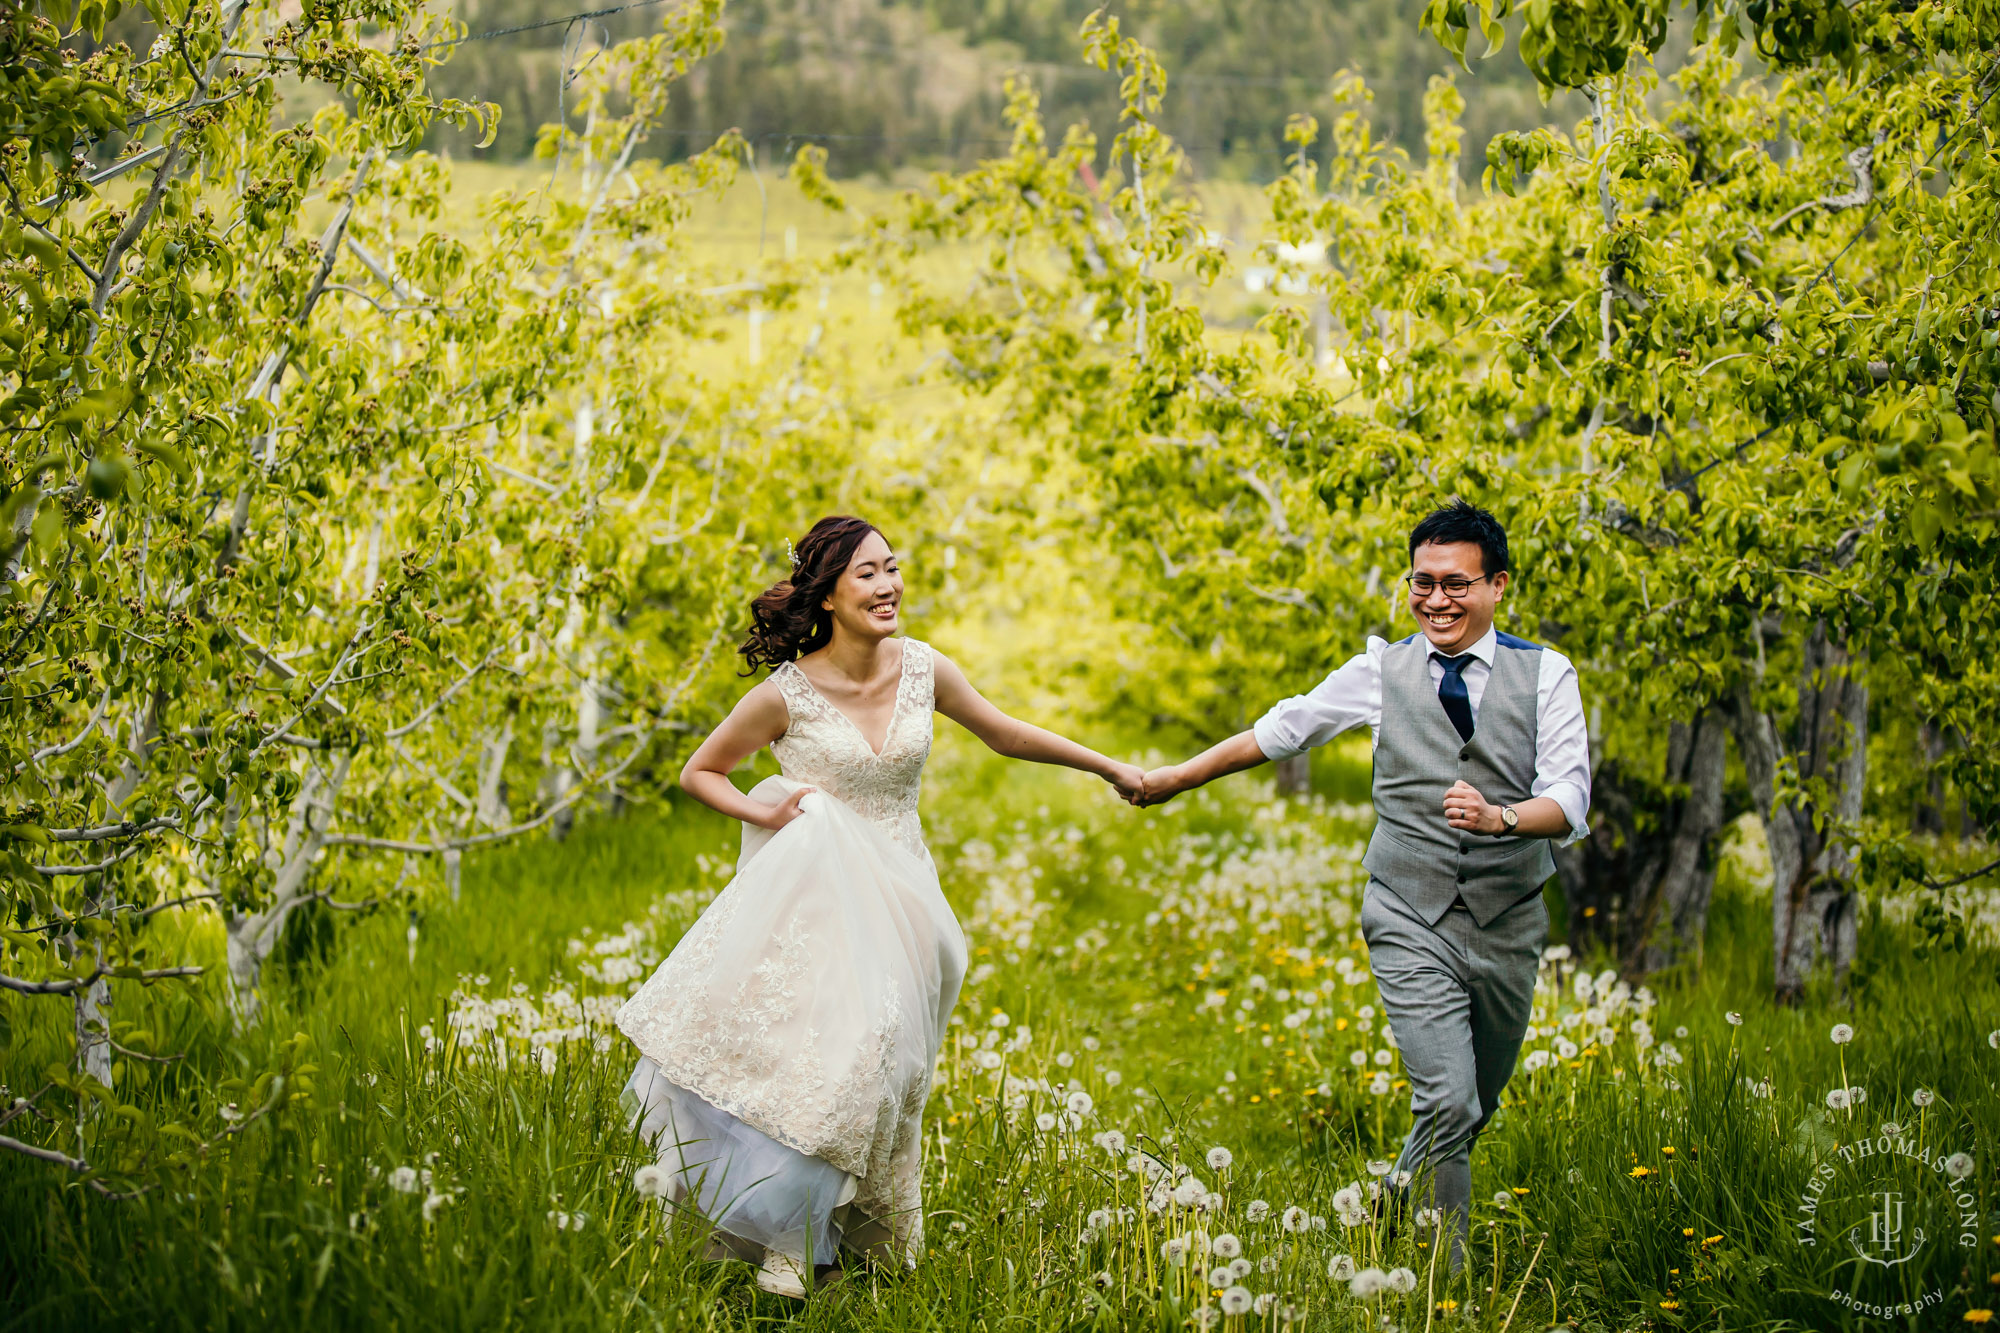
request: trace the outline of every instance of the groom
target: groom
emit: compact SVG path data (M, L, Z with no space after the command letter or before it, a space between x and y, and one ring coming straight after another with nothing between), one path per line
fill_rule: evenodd
M1494 613L1509 584L1507 537L1493 515L1459 500L1427 516L1410 534L1409 605L1421 632L1393 644L1378 638L1307 693L1278 702L1254 726L1188 761L1147 773L1142 803L1156 804L1221 776L1303 753L1354 727L1369 726L1374 734L1373 800L1378 820L1363 863L1370 874L1360 919L1372 966L1411 1086L1414 1122L1396 1167L1407 1180L1429 1167L1433 1203L1452 1214L1452 1271L1459 1269L1469 1228L1470 1146L1494 1113L1525 1033L1548 920L1540 889L1554 872L1551 843L1566 844L1585 835L1590 786L1587 732L1574 668L1560 653L1494 630Z

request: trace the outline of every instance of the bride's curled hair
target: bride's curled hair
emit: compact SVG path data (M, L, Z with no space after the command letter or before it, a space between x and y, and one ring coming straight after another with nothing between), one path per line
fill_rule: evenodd
M831 642L832 614L822 606L864 540L879 529L862 519L849 516L830 516L819 520L795 546L791 574L752 600L752 627L739 649L747 664L745 676L761 667L773 667L811 653Z

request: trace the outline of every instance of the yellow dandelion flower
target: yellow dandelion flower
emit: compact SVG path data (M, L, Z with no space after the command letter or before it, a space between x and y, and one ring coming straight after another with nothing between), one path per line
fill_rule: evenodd
M1653 1174L1652 1169L1644 1166L1636 1166L1628 1174L1631 1178L1643 1180Z
M1663 1155L1670 1158L1675 1155L1676 1149L1671 1146L1667 1146L1662 1149Z
M1703 1246L1712 1246L1719 1243L1723 1240L1723 1236L1719 1234L1717 1235L1704 1238L1702 1242Z
M1669 1311L1675 1311L1681 1308L1679 1301L1670 1299L1659 1302L1659 1308Z
M1976 1308L1967 1310L1963 1317L1965 1322L1976 1324L1985 1324L1993 1320L1993 1311L1989 1308Z
M1693 1237L1695 1233L1693 1228L1683 1228L1682 1233L1684 1237Z
M1525 1197L1530 1193L1529 1187L1513 1187L1512 1191L1516 1196Z
M1437 1303L1435 1308L1438 1312L1448 1314L1457 1308L1458 1304L1457 1300L1447 1299Z

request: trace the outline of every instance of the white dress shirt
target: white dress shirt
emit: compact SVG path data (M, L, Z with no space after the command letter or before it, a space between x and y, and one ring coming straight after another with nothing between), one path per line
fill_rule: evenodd
M1378 742L1382 708L1381 657L1388 641L1371 635L1364 653L1354 656L1308 692L1279 701L1254 724L1254 737L1266 758L1274 761L1296 756L1360 725L1370 726L1372 739ZM1570 834L1555 843L1563 847L1586 836L1591 782L1588 735L1575 668L1564 655L1543 646L1540 655L1537 706L1537 742L1531 796L1555 799L1570 823ZM1498 633L1491 629L1469 650L1473 659L1461 671L1475 722L1498 647ZM1435 654L1428 661L1433 685L1442 681L1444 669Z

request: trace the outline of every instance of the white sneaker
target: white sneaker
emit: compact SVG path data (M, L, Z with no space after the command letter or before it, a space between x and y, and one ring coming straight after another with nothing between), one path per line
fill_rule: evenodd
M756 1281L759 1289L768 1293L796 1299L805 1299L806 1291L799 1265L791 1258L774 1251L767 1251L763 1263L757 1273Z

